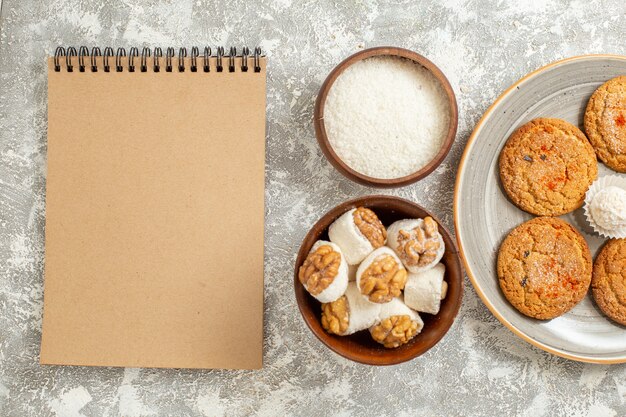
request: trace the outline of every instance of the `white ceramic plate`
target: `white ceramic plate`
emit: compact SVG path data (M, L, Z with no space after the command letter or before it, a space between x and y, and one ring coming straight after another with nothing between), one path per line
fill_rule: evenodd
M626 75L626 56L593 55L570 58L550 64L526 76L503 93L486 112L478 124L469 140L460 163L455 189L454 216L458 244L468 274L479 296L496 317L512 331L530 343L557 355L580 361L606 363L626 362L626 328L612 322L604 317L594 304L589 293L583 301L567 314L549 321L540 321L526 317L511 306L501 293L497 280L496 267L497 251L503 239L512 229L533 216L520 210L509 201L501 188L498 172L499 153L512 132L527 121L539 117L561 118L583 128L583 116L590 95L604 82L618 75ZM581 209L561 217L580 230L588 243L594 258L604 239L592 234ZM615 173L599 162L599 177Z

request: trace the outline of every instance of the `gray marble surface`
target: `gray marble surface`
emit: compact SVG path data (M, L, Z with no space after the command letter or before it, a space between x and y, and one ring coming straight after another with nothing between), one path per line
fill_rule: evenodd
M353 184L339 175L326 161L317 146L311 121L315 96L325 76L341 59L365 47L393 44L418 51L438 64L449 78L458 96L460 117L457 139L446 161L420 184L386 192L412 199L438 214L451 231L453 185L459 158L474 124L503 89L526 73L559 58L588 53L626 54L626 3L622 0L573 1L465 0L384 3L376 0L299 2L295 0L266 1L144 0L4 0L0 31L0 416L121 416L354 415L439 415L618 416L626 414L626 365L589 365L564 360L532 347L509 332L485 308L466 279L464 303L457 320L442 342L422 357L402 365L380 369L352 363L330 352L311 335L297 312L291 282L295 254L303 235L320 214L348 198L380 192ZM40 367L38 361L42 308L44 207L46 160L46 84L45 57L58 45L106 46L261 45L269 57L267 127L267 181L264 369L256 372L62 367Z

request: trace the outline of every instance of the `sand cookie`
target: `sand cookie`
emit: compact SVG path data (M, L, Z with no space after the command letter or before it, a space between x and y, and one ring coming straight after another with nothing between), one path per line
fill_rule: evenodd
M585 131L599 159L611 168L619 172L626 172L626 76L619 76L606 82L595 91L588 102L584 119Z
M583 204L586 191L597 176L597 161L593 148L583 133L574 125L559 119L540 118L531 121L520 127L510 136L500 154L499 163L500 178L504 189L513 203L523 210L539 216L558 216L577 209Z
M325 303L335 301L345 293L348 283L348 265L339 247L333 243L319 240L312 247L307 257L299 270L298 277L300 282L310 294L320 302Z
M378 321L381 308L381 304L372 303L363 297L360 292L355 283L349 282L348 286L345 294L338 299L330 303L322 304L322 313L321 322L324 329L329 333L335 334L343 336L352 334L358 331L367 329L373 325Z
M399 298L394 298L388 303L382 305L379 317L379 322L370 328L370 333L373 339L387 348L395 348L407 343L422 331L424 324L418 313L412 310Z
M348 263L351 265L359 264L364 258L374 250L382 246L386 243L387 235L386 229L373 211L367 208L362 207L358 207L347 212L342 215L330 225L328 232L330 241L336 244L341 248Z
M550 319L560 316L574 307L585 295L590 285L592 272L592 258L585 240L574 228L564 221L557 218L541 217L526 222L517 227L506 237L499 250L497 262L497 269L500 287L504 295L515 308L527 316L539 319Z
M598 255L594 264L592 283L592 291L595 302L605 315L616 322L626 326L626 239L612 239L606 244Z
M369 301L376 303L386 303L399 296L404 288L407 278L407 272L400 260L390 248L386 247L382 247L369 254L358 268L356 276L356 283L362 295L366 297Z

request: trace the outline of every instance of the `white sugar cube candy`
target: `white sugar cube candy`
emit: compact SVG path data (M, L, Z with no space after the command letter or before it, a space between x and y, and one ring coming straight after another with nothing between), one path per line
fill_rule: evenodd
M388 235L387 245L393 249L403 261L404 265L409 272L417 273L431 268L439 262L445 253L445 244L439 231L432 237L425 238L432 243L438 243L438 248L435 257L425 265L417 265L413 263L404 251L406 250L401 244L399 239L401 231L410 235L410 240L415 240L417 237L416 232L416 228L424 229L424 219L407 219L396 221L387 228L387 237ZM410 250L414 250L413 246ZM419 249L424 251L424 248Z
M381 304L381 308L378 319L379 322L393 316L409 316L413 322L414 321L418 323L417 333L420 333L423 328L424 324L421 318L418 313L410 308L403 302L402 298L396 297L389 302L384 304Z
M363 274L373 262L377 260L377 258L383 255L388 255L394 258L398 265L400 269L405 269L401 261L393 250L385 246L383 246L375 250L368 255L359 266L356 273L356 282L359 289L361 289L361 278Z
M348 328L342 335L349 335L359 331L367 329L373 325L378 321L379 315L381 308L381 304L372 303L363 297L354 282L349 282L345 295L346 296L349 308L349 317Z
M326 245L331 246L335 252L339 252L341 259L337 274L327 288L326 288L317 295L310 294L315 298L322 303L328 303L336 300L342 296L345 292L348 284L348 265L339 246L331 242L320 240L314 244L309 253L311 253L321 246ZM309 289L307 287L306 283L303 283L305 289L310 293Z
M416 273L409 273L407 281L404 291L404 302L411 308L423 313L435 314L439 313L441 300L445 298L447 291L447 284L444 280L445 272L445 265L440 263L430 269Z
M338 245L342 250L348 264L353 265L359 264L366 256L374 250L373 246L367 238L359 229L355 223L353 214L357 209L352 209L342 215L329 226L328 233L330 241Z

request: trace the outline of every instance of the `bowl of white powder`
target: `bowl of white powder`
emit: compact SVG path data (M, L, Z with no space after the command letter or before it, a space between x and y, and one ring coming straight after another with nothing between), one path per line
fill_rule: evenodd
M368 186L389 188L408 185L427 176L444 160L455 138L458 120L458 113L455 95L446 77L437 66L424 57L410 50L392 47L379 47L364 50L349 57L339 64L328 76L322 86L316 102L314 120L317 139L324 154L334 167L349 179Z

